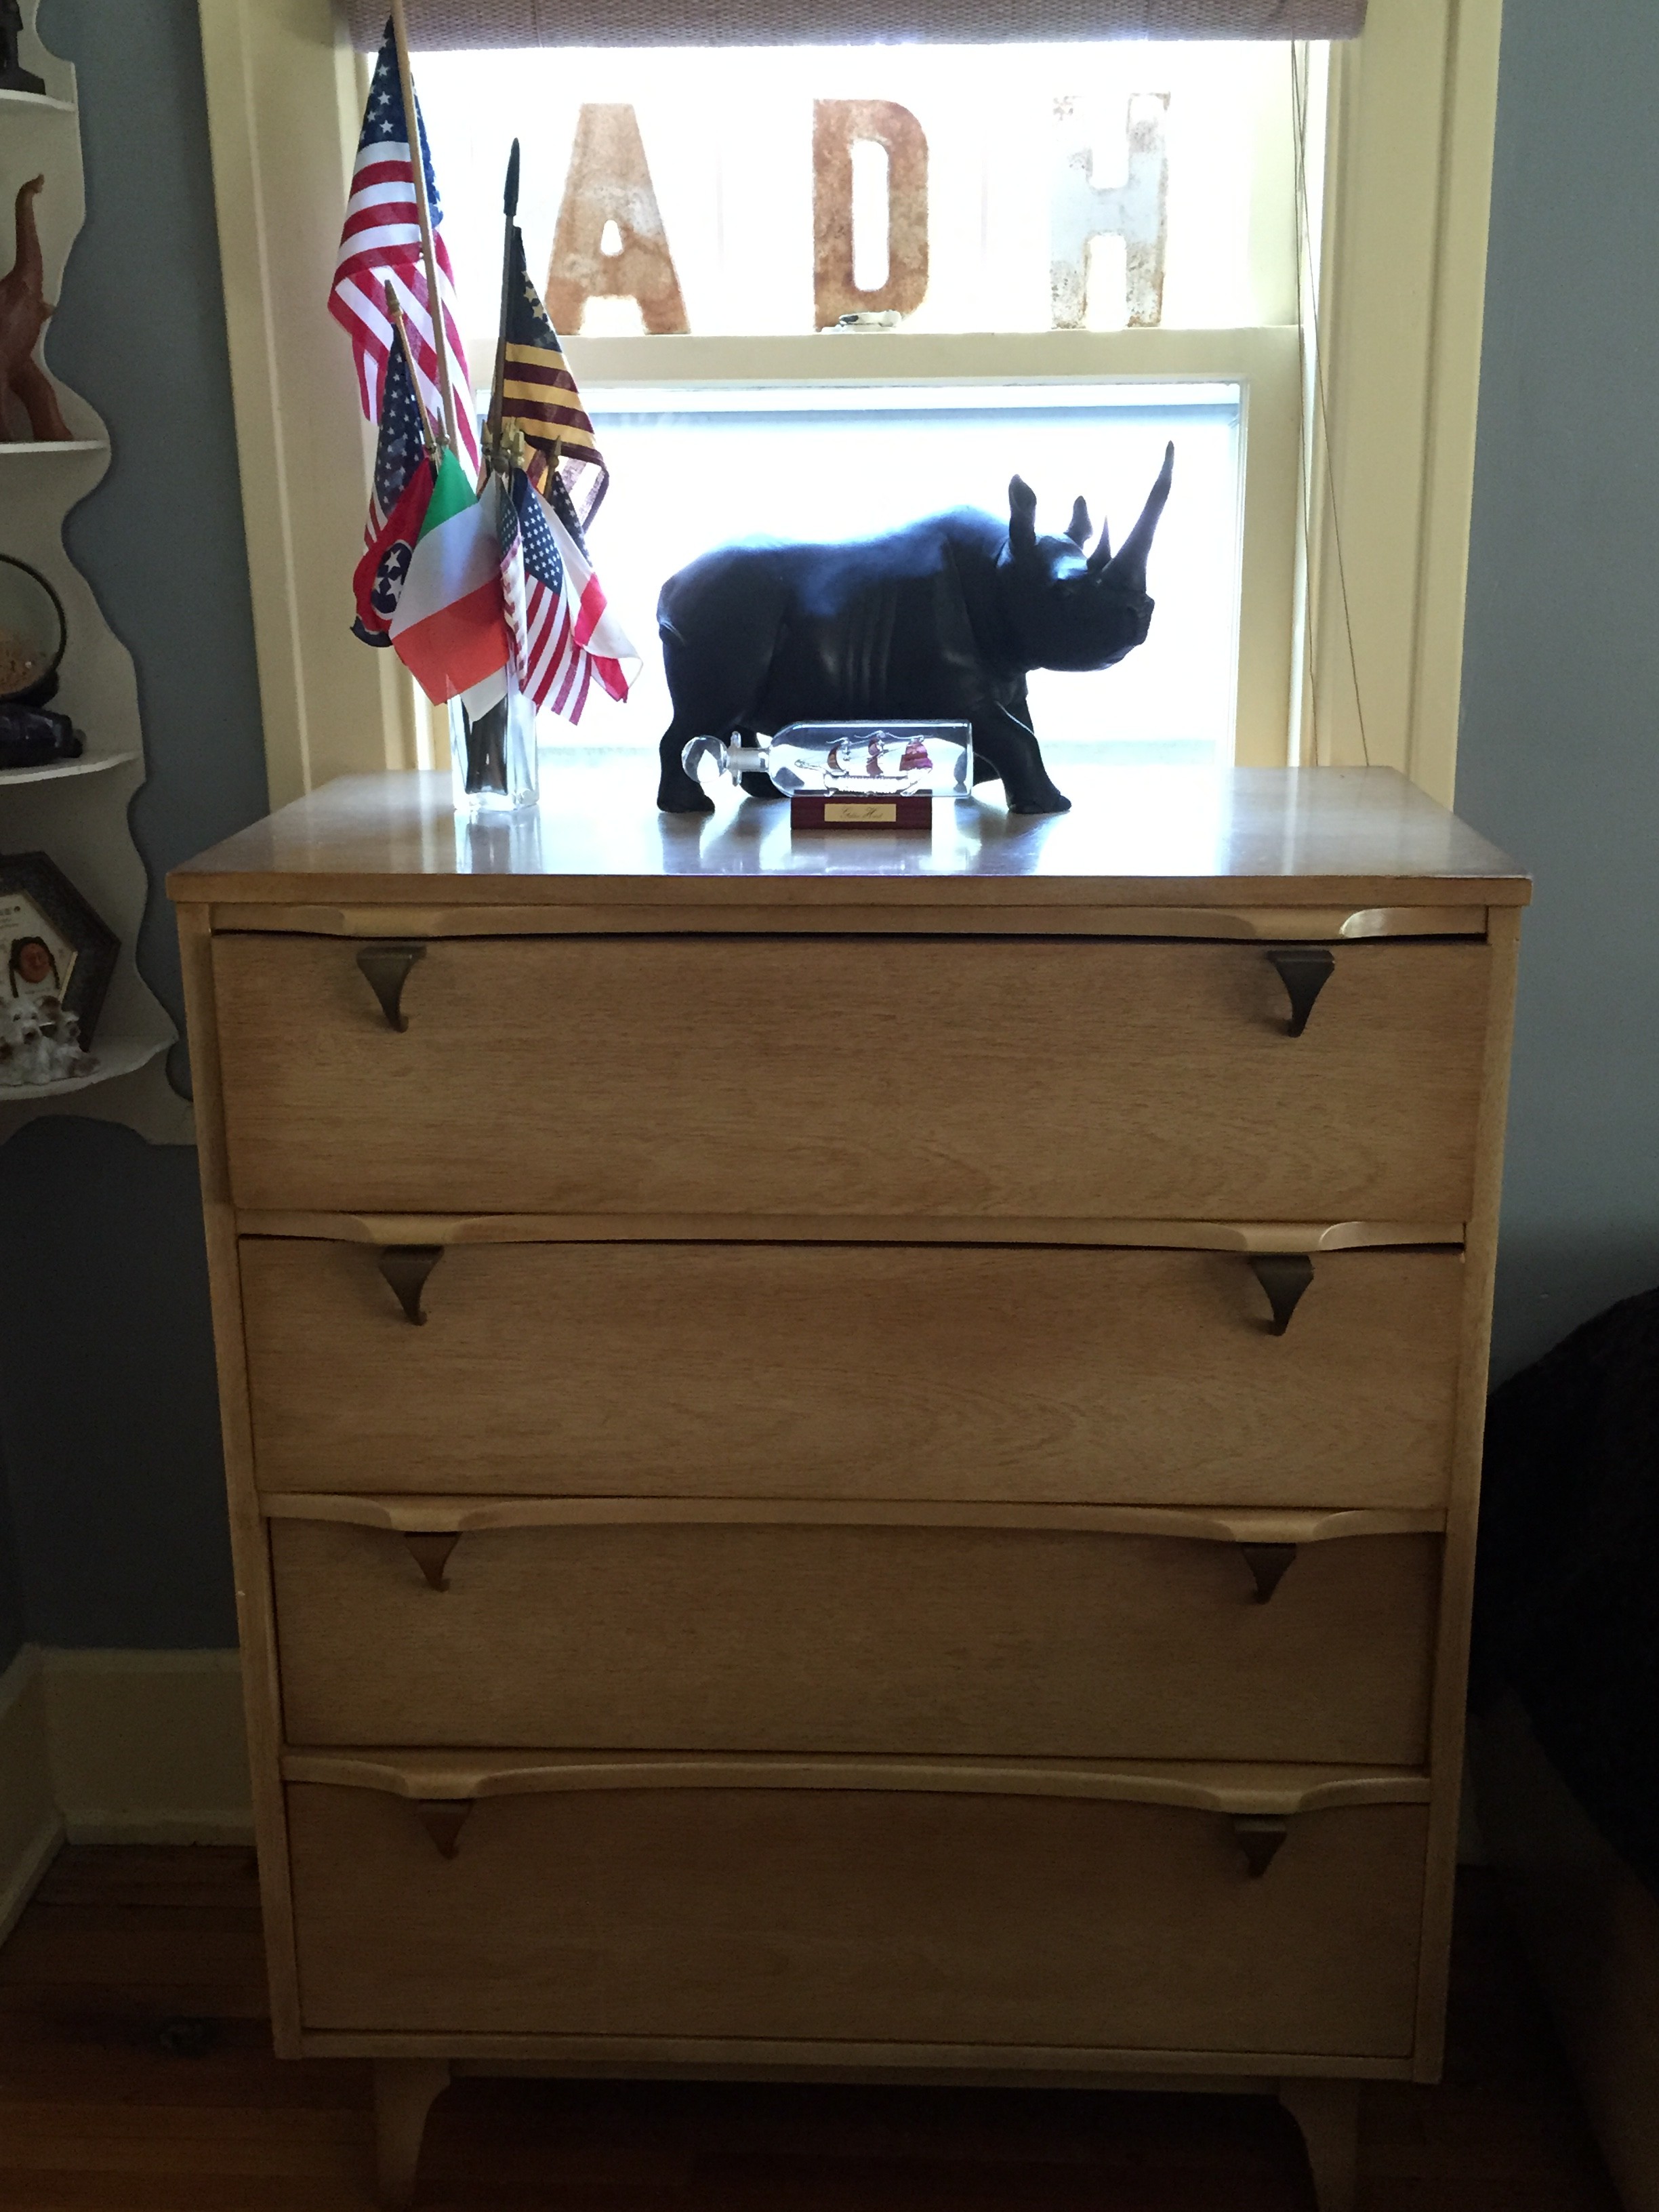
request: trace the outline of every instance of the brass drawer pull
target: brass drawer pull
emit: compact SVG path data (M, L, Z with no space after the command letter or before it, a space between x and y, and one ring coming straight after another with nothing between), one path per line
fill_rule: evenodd
M445 1592L450 1588L446 1571L448 1559L460 1540L459 1533L407 1530L403 1533L405 1546L429 1587L436 1592Z
M1276 1337L1285 1336L1299 1302L1315 1279L1312 1258L1304 1254L1253 1254L1247 1260L1267 1297L1273 1313L1268 1333Z
M1237 1814L1231 1816L1232 1832L1244 1860L1249 1879L1258 1880L1265 1875L1288 1835L1288 1820L1282 1816Z
M1292 1038L1303 1035L1320 994L1336 966L1334 956L1326 947L1299 946L1271 950L1267 956L1283 981L1291 1004L1286 1034Z
M411 1800L415 1812L441 1856L451 1861L458 1856L460 1835L473 1808L473 1799L418 1800Z
M1242 1542L1238 1547L1255 1583L1255 1602L1265 1605L1271 1600L1285 1574L1297 1559L1298 1547L1294 1543Z
M422 1293L428 1278L443 1255L444 1246L407 1246L384 1247L380 1253L379 1267L382 1277L396 1296L410 1323L422 1327L428 1319L422 1303Z
M391 1029L399 1033L408 1030L408 1019L402 1008L402 993L413 966L424 957L426 946L420 943L393 943L362 946L356 954L356 963L373 990Z

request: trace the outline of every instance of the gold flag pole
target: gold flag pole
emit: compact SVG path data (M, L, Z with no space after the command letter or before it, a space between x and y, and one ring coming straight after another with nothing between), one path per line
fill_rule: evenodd
M442 300L441 296L426 181L425 162L409 53L404 0L391 0L392 18L410 150L411 166L437 367L437 381L442 402L447 441L452 450L459 451L457 413L449 370Z
M393 287L389 281L384 285L386 311L394 328L404 361L420 420L423 443L428 459L435 462L439 442L434 429L416 372L413 356L403 312Z

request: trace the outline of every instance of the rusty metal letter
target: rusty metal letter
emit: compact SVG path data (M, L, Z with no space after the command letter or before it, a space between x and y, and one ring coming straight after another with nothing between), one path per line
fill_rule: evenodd
M1132 328L1161 323L1167 247L1168 155L1165 128L1169 94L1134 94L1127 104L1127 176L1123 185L1101 189L1092 182L1091 144L1081 131L1073 100L1058 100L1054 111L1063 139L1051 210L1052 321L1054 328L1081 329L1087 323L1088 247L1092 238L1121 235L1125 246L1127 321Z
M566 333L580 332L586 301L592 297L631 297L636 301L647 333L686 333L690 325L634 109L628 104L584 104L580 109L568 176L557 219L545 290L546 305L556 327ZM620 250L605 252L605 233L614 224Z
M905 107L886 100L818 100L813 106L815 327L827 329L848 313L889 310L908 314L922 302L928 286L928 147L918 119ZM852 146L861 139L880 144L888 155L888 275L884 285L860 290L854 283Z

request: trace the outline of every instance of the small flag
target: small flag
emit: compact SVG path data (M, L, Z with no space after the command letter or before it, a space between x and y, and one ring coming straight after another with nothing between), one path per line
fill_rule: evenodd
M370 646L389 646L389 628L434 479L426 458L422 423L402 343L393 343L382 386L379 438L365 538L367 550L352 580L358 608L353 633Z
M512 473L498 512L503 596L520 689L538 708L546 704L575 725L580 720L595 678L612 699L624 699L640 659L609 610L584 548L520 470Z
M550 473L573 494L581 471L594 471L583 483L582 523L591 522L608 487L609 475L590 420L556 332L527 271L521 234L514 224L507 283L501 402L503 430L517 426L538 456L534 479L541 484Z
M438 703L489 684L505 668L513 647L505 622L499 544L490 505L480 503L457 456L447 447L441 453L436 477L389 626L393 646L428 697ZM476 712L489 702L481 695L476 702Z
M422 398L434 423L444 418L431 310L422 260L411 151L392 27L388 21L369 91L328 309L351 337L363 414L371 422L381 420L381 388L398 340L385 304L385 287L391 283L402 303ZM453 272L442 233L440 198L417 101L416 121L432 226L450 380L453 392L462 456L475 479L480 462L471 377L459 327Z
M399 604L413 554L433 493L435 472L423 457L379 535L371 543L354 574L353 583L358 611L352 625L354 635L374 647L392 645L391 625Z

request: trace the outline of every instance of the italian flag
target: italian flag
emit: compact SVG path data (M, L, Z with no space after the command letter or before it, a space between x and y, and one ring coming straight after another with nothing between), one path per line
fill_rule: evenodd
M392 645L429 699L441 703L477 687L505 668L511 649L503 607L500 548L491 512L476 497L461 462L446 447L390 629Z

